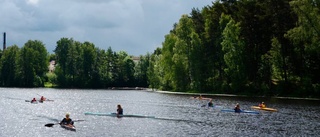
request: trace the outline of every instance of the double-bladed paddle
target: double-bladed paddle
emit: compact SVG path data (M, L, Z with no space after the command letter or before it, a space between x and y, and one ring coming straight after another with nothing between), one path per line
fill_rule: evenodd
M49 123L44 125L47 127L53 127L51 126L56 125L60 124L60 122L58 123ZM86 120L73 120L73 122L77 122L84 121Z
M47 127L52 127L54 125L59 124L61 123L49 123L44 125Z

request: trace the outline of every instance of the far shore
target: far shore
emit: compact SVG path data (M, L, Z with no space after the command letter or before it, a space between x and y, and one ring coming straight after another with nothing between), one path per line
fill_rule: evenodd
M146 89L147 91L151 91L159 93L168 94L185 95L198 96L202 95L200 96L208 96L225 97L253 97L270 98L283 99L300 100L307 100L316 101L320 101L320 99L316 98L306 98L290 97L275 97L259 96L249 96L243 95L227 94L218 94L202 93L192 93L180 92L164 91L157 90L153 89Z

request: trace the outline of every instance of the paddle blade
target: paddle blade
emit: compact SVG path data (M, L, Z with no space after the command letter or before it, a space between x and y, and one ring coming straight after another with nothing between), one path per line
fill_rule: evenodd
M45 124L46 127L51 127L56 124L52 123L48 123L50 124Z
M84 121L86 120L72 120L75 122L79 122Z

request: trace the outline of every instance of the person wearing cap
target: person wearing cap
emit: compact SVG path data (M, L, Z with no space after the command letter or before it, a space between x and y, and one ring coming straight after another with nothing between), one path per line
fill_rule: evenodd
M241 112L240 106L239 103L237 103L234 109L236 113L237 112Z
M65 118L60 122L60 124L67 125L73 125L74 123L70 117L70 115L71 114L67 113Z
M260 105L259 103L259 107L261 108L265 108L266 106L263 101Z

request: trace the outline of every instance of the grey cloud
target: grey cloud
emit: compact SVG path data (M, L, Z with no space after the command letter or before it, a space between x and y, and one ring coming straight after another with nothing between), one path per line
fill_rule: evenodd
M8 45L16 44L21 46L30 39L34 39L41 40L47 47L48 51L52 52L56 45L56 41L63 37L68 37L81 42L88 41L92 42L98 47L106 50L109 46L116 51L126 51L131 55L137 55L144 54L148 52L153 52L164 40L164 36L171 30L174 23L179 21L182 14L189 14L194 6L200 8L212 2L208 0L39 0L37 4L29 4L24 0L0 0L0 32L6 31L8 35Z

